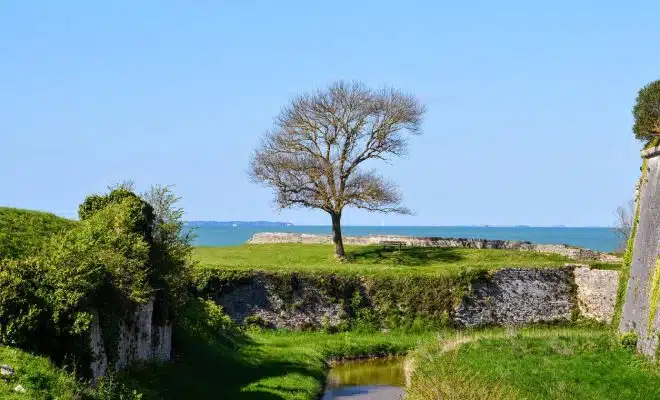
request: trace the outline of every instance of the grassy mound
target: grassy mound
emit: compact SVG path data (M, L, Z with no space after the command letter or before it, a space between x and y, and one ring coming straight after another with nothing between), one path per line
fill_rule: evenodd
M428 344L417 350L410 358L415 366L408 398L412 400L431 399L653 399L660 398L660 387L657 383L660 376L660 368L650 364L621 346L612 332L605 330L584 330L574 329L546 330L536 329L517 332L493 331L484 334L455 336Z
M15 370L14 375L0 377L0 398L9 400L14 399L26 399L43 400L50 399L71 400L79 398L82 394L80 388L72 374L67 373L53 365L47 358L34 356L14 348L0 345L0 365L9 365ZM21 393L14 390L19 384L25 389L25 393Z
M5 258L11 258L15 259L35 254L42 246L45 240L54 235L70 228L77 222L63 218L50 213L12 208L0 207L0 259Z
M441 276L456 275L466 270L475 269L485 269L492 270L510 267L524 267L547 268L560 267L566 263L575 262L566 257L555 254L546 254L528 251L485 249L415 247L406 247L399 249L376 246L347 246L347 262L338 262L333 255L333 247L329 245L301 244L260 244L229 247L196 247L194 255L203 268L234 270L258 270L283 272L298 271L329 273L354 274L358 273L363 276L376 275L405 275L409 274ZM611 268L617 266L597 265L596 267L606 267Z

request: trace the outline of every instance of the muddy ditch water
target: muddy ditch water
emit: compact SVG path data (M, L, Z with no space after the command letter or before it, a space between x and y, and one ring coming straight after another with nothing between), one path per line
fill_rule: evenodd
M404 379L403 357L350 361L343 362L334 366L329 372L323 400L369 400L373 399L384 400L397 400L402 398L404 394Z

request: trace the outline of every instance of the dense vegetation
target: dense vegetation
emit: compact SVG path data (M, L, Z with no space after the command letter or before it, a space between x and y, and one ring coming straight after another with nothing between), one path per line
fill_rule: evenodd
M48 214L3 209L3 222L10 221L0 226L3 242L3 249L9 249L0 260L0 343L48 356L58 365L72 365L78 376L87 377L90 359L89 336L90 326L96 314L103 334L105 350L111 367L117 359L118 327L138 304L155 298L154 319L172 320L186 301L190 279L188 273L191 262L191 237L182 233L182 211L173 206L177 199L167 187L155 187L141 197L120 187L105 195L91 195L80 206L80 222L67 221ZM122 389L105 385L114 394Z
M643 399L660 398L660 369L634 354L632 350L622 346L610 330L549 329L537 330L507 331L500 330L470 335L453 335L443 339L432 341L416 350L411 357L416 367L409 390L410 400L433 399L554 399Z
M633 111L634 122L633 127L633 131L637 139L648 141L655 138L660 132L660 80L656 80L644 86L638 93Z

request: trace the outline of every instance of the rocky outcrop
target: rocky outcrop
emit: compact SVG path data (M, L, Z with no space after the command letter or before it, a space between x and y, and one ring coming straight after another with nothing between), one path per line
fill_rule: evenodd
M171 355L172 324L155 324L153 316L155 301L151 300L145 304L137 305L135 311L128 316L124 321L120 322L118 336L116 360L111 369L117 371L125 368L134 361L168 361ZM110 367L98 313L94 313L90 331L90 348L92 356L91 369L93 379L97 379L106 373Z
M574 269L574 277L577 288L577 298L579 310L582 315L588 318L594 319L607 324L611 323L615 309L618 284L618 271L591 269L587 267L578 267Z
M657 355L660 348L660 314L657 310L660 299L660 261L658 257L660 250L660 197L660 147L654 147L642 152L642 157L646 159L643 164L642 173L638 192L639 196L635 218L637 222L636 232L632 249L632 258L630 266L624 264L623 268L630 268L630 276L627 285L619 328L621 332L634 332L638 335L637 349L644 354L653 357Z
M457 248L498 249L521 250L557 254L577 260L597 260L602 262L613 263L621 262L620 258L613 255L592 250L565 245L543 244L536 244L525 241L493 240L485 239L457 238L423 237L388 235L371 235L367 236L345 236L342 241L347 245L379 245L395 243L400 243L405 246L426 247ZM332 244L332 239L330 235L318 235L294 233L268 232L255 233L248 241L249 244L293 243L316 244Z
M465 297L456 314L456 321L460 326L469 327L475 327L497 325L521 325L533 323L544 323L570 320L573 307L570 294L571 278L571 272L569 268L563 269L506 269L495 272L491 278L472 283L472 293Z

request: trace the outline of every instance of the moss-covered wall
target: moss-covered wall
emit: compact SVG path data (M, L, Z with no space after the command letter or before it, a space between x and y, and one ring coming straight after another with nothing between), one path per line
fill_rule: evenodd
M617 294L617 300L613 323L619 324L621 320L621 316L627 293L630 279L630 272L632 264L634 247L638 229L641 198L641 194L647 178L648 166L648 161L644 157L641 168L641 175L637 184L635 203L635 211L631 230L619 276L619 286ZM634 298L638 292L638 281L635 281L632 289Z
M263 325L278 328L343 330L363 327L390 328L424 328L448 325L453 318L457 306L463 296L470 288L470 282L484 272L467 273L454 277L407 276L402 277L396 276L366 277L357 275L333 275L314 273L298 273L294 272L272 273L241 271L207 271L198 281L199 294L213 298L219 304L238 322Z
M422 275L392 276L331 275L327 274L294 272L272 273L253 271L203 270L197 277L198 295L211 298L239 323L275 328L340 330L349 329L386 329L401 328L414 330L448 326L468 327L494 325L514 325L544 322L572 322L580 317L575 279L572 268L557 269L505 269L490 273L484 270L467 272L456 276L426 276ZM596 297L614 298L616 285L582 288ZM605 313L605 320L609 321L613 311L611 306ZM617 281L616 271L606 271L611 273L612 280ZM592 286L587 278L585 285Z
M654 357L658 350L659 343L660 323L657 311L657 306L660 299L660 263L658 259L658 254L660 250L659 238L660 232L660 208L656 207L660 200L660 147L647 147L642 153L643 160L639 185L637 202L632 231L621 272L621 287L619 292L616 317L619 321L619 330L624 333L633 332L638 336L637 346L638 350L646 355Z

